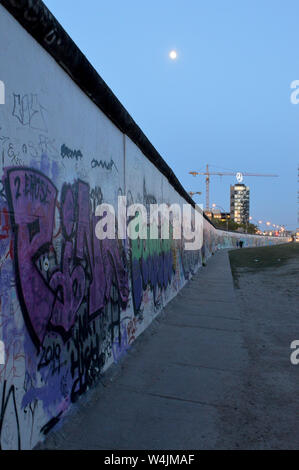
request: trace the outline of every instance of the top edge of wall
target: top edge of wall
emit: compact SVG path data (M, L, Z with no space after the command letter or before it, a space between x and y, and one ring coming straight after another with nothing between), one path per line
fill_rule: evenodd
M111 90L50 11L41 0L1 0L1 3L8 11L24 28L55 60L81 89L104 113L115 125L135 143L146 157L163 174L178 193L190 204L195 208L195 203L186 191L174 173ZM213 226L214 225L207 216L203 213L206 220Z

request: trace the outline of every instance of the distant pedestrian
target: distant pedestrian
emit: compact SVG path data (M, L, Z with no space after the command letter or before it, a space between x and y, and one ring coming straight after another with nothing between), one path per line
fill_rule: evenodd
M239 241L237 239L236 244L237 248L239 248Z
M241 249L242 247L244 242L243 242L241 239L239 243L240 247Z

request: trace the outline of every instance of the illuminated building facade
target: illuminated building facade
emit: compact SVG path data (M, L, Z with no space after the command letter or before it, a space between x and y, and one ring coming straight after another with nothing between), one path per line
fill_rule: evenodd
M239 224L249 224L249 187L243 184L236 184L230 186L230 210L231 220Z

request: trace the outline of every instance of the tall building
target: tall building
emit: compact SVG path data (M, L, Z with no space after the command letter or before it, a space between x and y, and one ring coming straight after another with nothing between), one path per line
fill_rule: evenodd
M242 224L249 224L249 187L243 184L236 184L230 186L230 208L231 220L237 223Z

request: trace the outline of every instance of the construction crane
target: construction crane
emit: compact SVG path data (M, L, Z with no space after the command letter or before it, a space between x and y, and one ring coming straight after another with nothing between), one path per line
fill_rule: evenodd
M210 210L209 192L210 180L210 176L215 176L213 175L222 176L236 176L238 182L240 183L243 181L243 177L246 176L258 176L258 177L262 176L267 177L277 177L280 175L272 174L266 174L242 172L213 172L209 171L209 166L207 163L206 167L206 171L202 172L198 172L192 171L188 172L194 176L201 175L205 175L206 177L205 181L206 185L206 210Z

